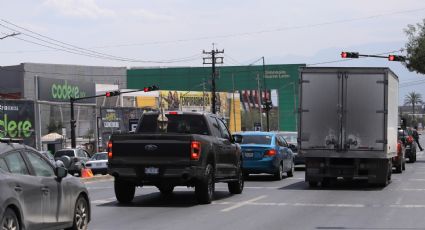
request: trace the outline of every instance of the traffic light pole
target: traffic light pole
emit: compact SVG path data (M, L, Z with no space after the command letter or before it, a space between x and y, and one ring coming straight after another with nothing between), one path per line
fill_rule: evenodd
M360 54L357 52L342 52L341 55L342 58L351 58L368 57L381 58L385 58L389 60L390 61L398 61L403 62L407 60L408 59L404 56L400 55L387 55L389 56L376 55Z
M70 100L71 119L70 121L71 129L71 146L72 148L76 148L76 139L75 128L76 122L74 118L74 103L75 99L71 97Z
M74 117L74 104L76 101L93 98L102 97L107 96L105 95L117 96L121 94L124 94L136 92L145 91L145 92L150 91L159 90L159 87L154 85L154 86L147 87L143 89L139 90L135 90L123 92L118 91L108 92L105 94L93 96L84 97L76 98L71 97L70 100L70 107L71 113L70 111L71 119L70 117L71 133L71 148L76 148L76 135L75 131L76 125L76 121Z

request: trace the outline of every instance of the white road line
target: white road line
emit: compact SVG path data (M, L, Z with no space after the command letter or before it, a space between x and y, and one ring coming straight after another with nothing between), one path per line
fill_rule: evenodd
M108 203L114 201L116 201L116 198L114 197L110 197L112 198L109 198L98 200L91 201L92 204L101 204Z
M378 204L346 204L342 203L338 204L309 203L290 203L268 202L254 202L263 199L267 197L266 195L263 195L246 201L238 202L225 202L227 201L219 202L221 201L214 202L213 200L212 204L217 205L233 205L220 211L226 212L245 206L262 206L293 207L314 207L337 208L383 208L387 207L392 208L415 209L425 209L425 204L400 204L399 200L394 204L390 205ZM112 202L117 200L114 196L109 198L91 201L92 204L103 204Z
M406 188L404 189L400 189L398 190L405 191L416 191L421 192L425 191L425 189L412 189Z
M257 197L246 201L240 202L239 202L236 204L228 208L220 210L223 212L227 212L233 210L237 208L239 208L245 205L252 203L256 201L264 198L268 196L264 195Z
M422 179L420 179L412 178L407 180L412 181L425 181L425 179L420 178Z

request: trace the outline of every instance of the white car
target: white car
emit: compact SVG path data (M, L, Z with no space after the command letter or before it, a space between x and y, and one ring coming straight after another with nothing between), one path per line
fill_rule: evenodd
M91 169L94 175L100 173L104 175L107 174L107 163L108 161L107 152L100 152L96 153L91 157L89 161L86 162L85 167Z

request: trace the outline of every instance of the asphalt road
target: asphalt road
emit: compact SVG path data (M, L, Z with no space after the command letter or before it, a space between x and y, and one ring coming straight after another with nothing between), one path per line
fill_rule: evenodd
M95 181L86 183L91 196L92 218L89 229L105 230L110 229L133 229L162 230L166 229L179 230L195 229L210 230L273 229L397 229L425 229L425 156L423 152L418 152L418 161L412 164L407 164L407 170L400 174L393 174L391 184L384 188L368 186L364 181L339 181L330 188L310 188L304 181L304 171L298 169L293 178L285 178L280 181L275 181L270 177L261 175L252 177L246 182L243 194L239 195L229 195L227 185L222 183L216 185L215 201L209 205L198 205L194 196L194 190L178 186L173 194L166 197L162 196L155 187L145 187L136 189L136 197L131 205L119 205L115 199L113 188L113 181Z

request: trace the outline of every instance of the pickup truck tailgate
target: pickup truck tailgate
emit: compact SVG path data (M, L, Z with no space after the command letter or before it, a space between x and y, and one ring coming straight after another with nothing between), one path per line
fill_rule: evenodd
M118 135L114 136L112 151L113 151L113 158L109 160L115 164L138 165L179 165L181 166L190 164L190 150L191 136L183 134L132 134L130 135Z

